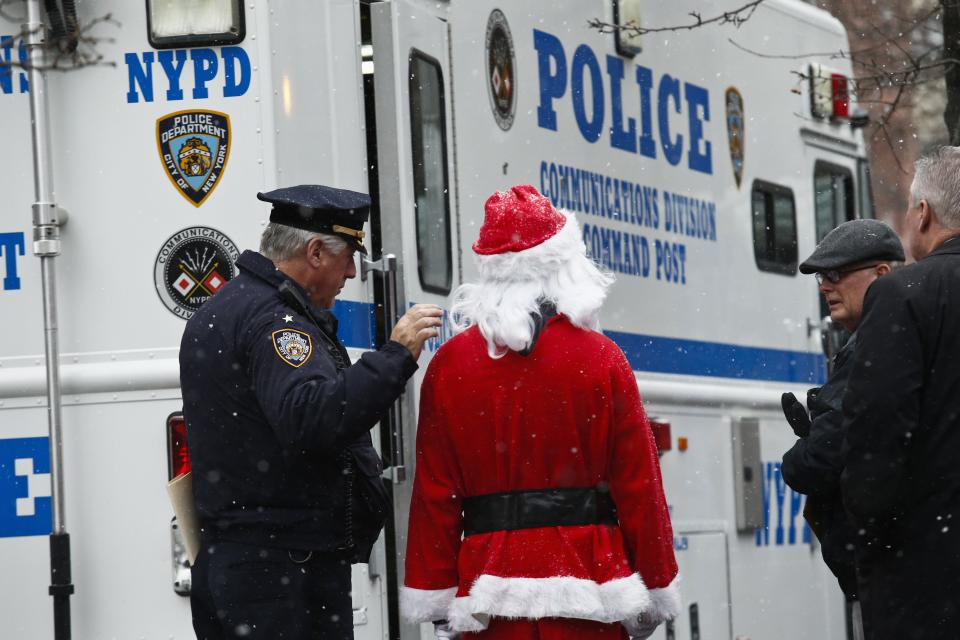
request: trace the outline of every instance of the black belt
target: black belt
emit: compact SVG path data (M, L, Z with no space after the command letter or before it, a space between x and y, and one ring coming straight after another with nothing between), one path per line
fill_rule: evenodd
M494 531L560 526L576 526L596 524L617 525L616 508L608 492L592 488L570 488L566 489L548 489L490 494L467 497L463 499L464 531L465 536Z

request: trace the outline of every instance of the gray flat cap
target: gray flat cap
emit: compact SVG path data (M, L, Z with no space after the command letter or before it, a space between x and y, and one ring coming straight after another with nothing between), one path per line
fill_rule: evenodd
M881 261L904 261L905 257L900 239L891 227L884 223L870 219L860 219L843 223L828 233L817 246L814 251L799 267L800 272L806 274L837 269L847 266L872 260Z

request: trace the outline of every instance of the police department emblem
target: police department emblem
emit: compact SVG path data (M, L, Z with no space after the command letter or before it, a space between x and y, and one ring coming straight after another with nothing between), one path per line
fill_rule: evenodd
M229 115L220 112L200 110L187 110L169 114L157 120L157 141L160 157L168 177L181 194L198 208L211 194L219 182L225 169L229 155L231 136Z
M515 71L516 65L514 48L511 33L506 18L500 10L496 9L490 15L487 26L486 37L488 91L494 116L499 127L505 131L510 129L514 120L516 101Z
M740 186L744 167L745 137L745 127L743 99L739 91L733 87L729 87L725 95L727 131L730 154L735 179L738 189Z
M283 329L272 332L273 344L277 353L284 362L296 368L302 366L310 357L312 353L312 343L310 335L301 331L293 329Z
M212 228L199 226L181 230L166 241L158 253L155 263L155 285L161 300L168 309L180 318L189 319L201 305L216 293L231 279L236 275L236 261L239 256L239 249L226 235Z

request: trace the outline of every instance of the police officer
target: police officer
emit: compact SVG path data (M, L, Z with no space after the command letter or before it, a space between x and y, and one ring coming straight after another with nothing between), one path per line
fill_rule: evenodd
M856 530L844 510L840 488L840 477L845 465L843 448L844 439L842 401L851 372L866 291L875 280L891 271L891 263L905 260L901 241L890 227L876 220L856 220L843 223L826 235L812 255L798 267L802 273L815 275L829 308L832 320L852 333L834 359L832 372L824 386L809 390L807 398L808 416L793 394L784 394L784 411L799 438L793 447L784 454L781 472L785 482L795 490L808 496L804 516L820 541L824 560L836 577L851 606L855 640L863 639L853 548Z
M194 628L200 640L232 638L339 639L353 638L350 563L366 560L387 516L389 501L381 476L382 467L368 432L403 390L416 365L424 341L438 334L442 311L434 305L416 305L400 319L383 348L365 354L353 365L337 336L337 318L329 311L346 280L356 276L354 252L367 253L361 241L371 202L366 194L307 184L258 194L258 198L273 205L269 223L262 233L260 252L245 251L238 260L239 274L188 321L180 348L181 382L193 474L194 497L202 529L202 547L194 565L191 601Z

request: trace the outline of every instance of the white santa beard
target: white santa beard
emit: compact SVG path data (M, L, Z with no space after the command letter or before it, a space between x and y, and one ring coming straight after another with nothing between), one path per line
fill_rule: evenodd
M477 256L481 282L461 285L454 294L454 301L451 311L451 323L456 333L476 324L486 340L490 357L501 357L507 350L522 351L531 345L535 330L532 314L538 314L541 301L550 302L577 327L594 330L599 328L599 311L614 276L603 271L588 257L575 217L570 211L560 210L567 220L558 233L537 246L517 252Z

